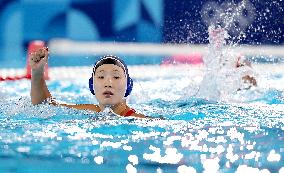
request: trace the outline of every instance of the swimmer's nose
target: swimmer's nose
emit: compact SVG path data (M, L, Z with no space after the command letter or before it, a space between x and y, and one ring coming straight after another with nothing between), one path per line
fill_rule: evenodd
M111 77L107 77L105 83L105 88L111 88L112 86L112 78Z
M105 85L105 88L111 88L113 86L109 85Z

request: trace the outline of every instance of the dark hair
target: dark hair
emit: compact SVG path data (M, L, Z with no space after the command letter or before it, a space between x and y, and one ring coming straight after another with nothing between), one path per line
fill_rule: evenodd
M105 56L102 58L95 64L94 69L94 74L96 70L99 66L100 66L104 64L111 64L116 65L122 68L126 74L125 67L125 65L120 61L122 60L117 59L117 57L114 58L114 56Z

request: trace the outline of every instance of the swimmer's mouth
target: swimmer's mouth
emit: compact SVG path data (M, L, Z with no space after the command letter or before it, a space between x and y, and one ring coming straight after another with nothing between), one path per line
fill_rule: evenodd
M103 95L106 97L110 97L114 94L110 91L105 91L104 93L103 91Z

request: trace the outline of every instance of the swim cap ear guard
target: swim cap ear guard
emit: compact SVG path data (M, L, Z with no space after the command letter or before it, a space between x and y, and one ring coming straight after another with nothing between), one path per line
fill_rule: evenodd
M115 56L111 55L107 55L105 56L104 56L97 61L94 66L92 76L89 80L89 88L92 94L95 95L95 93L93 83L93 79L95 70L101 65L106 64L112 64L117 65L121 67L121 65L124 67L122 67L126 75L127 79L127 86L126 91L124 97L125 97L129 96L132 90L133 86L133 81L131 77L129 76L127 67L123 60ZM121 64L118 64L119 63Z

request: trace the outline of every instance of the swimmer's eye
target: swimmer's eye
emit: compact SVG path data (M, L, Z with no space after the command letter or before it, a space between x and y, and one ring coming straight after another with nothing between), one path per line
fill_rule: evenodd
M120 77L118 76L113 77L116 79L120 79Z
M99 76L96 78L100 79L104 79L104 76Z

